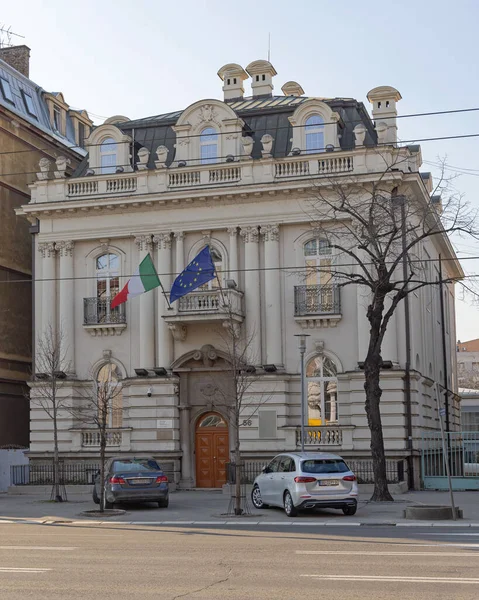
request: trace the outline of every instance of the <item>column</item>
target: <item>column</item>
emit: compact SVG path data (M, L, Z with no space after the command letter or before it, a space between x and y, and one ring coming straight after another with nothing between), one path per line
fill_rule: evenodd
M184 239L185 235L184 232L179 231L174 233L174 236L176 240L176 275L182 272L185 267L184 250Z
M282 333L281 310L280 265L279 240L279 226L275 224L270 224L261 228L261 232L264 237L264 250L265 272L264 276L265 288L264 292L265 302L266 350L266 364L283 365L282 352Z
M139 333L140 361L139 367L144 368L151 368L155 366L155 338L154 315L154 300L155 296L152 292L148 292L140 296L140 329ZM152 251L152 242L151 235L143 235L135 238L135 242L139 251L139 262L141 262L146 255Z
M182 454L181 483L182 487L188 487L192 486L193 482L191 464L190 430L190 406L179 404L180 416L180 443Z
M227 230L230 237L229 251L230 255L229 266L229 278L232 279L239 285L238 260L238 245L237 241L238 227L232 227Z
M55 279L56 273L55 265L56 251L54 242L39 242L38 247L43 259L42 270L42 320L39 334L43 337L51 329L54 334L56 330L56 283Z
M74 266L73 255L74 241L60 241L56 246L59 251L60 261L60 267L59 271L60 275L59 290L60 294L59 311L59 326L61 334L62 358L65 364L61 366L63 370L68 373L75 373L75 327L74 304Z
M158 289L157 318L157 341L156 366L161 367L169 368L172 361L172 341L168 326L163 317L167 314L168 306L163 293L162 288ZM161 283L167 295L171 287L171 232L164 232L154 235L153 241L157 246L157 271L159 275Z
M246 342L249 348L248 353L249 359L252 364L261 364L261 317L260 294L259 253L259 230L257 226L250 226L241 229L241 236L243 237L245 245L245 274L244 278L245 288L246 328Z

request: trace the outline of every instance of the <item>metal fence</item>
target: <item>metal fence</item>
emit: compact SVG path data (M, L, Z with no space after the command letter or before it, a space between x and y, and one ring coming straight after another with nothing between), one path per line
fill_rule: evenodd
M360 484L374 484L374 477L373 464L372 460L345 460L350 468L355 474ZM269 463L269 459L258 461L243 461L241 483L246 484L252 484L254 480L261 472L263 467ZM390 459L386 461L386 470L388 483L398 483L405 480L405 473L404 460L396 460ZM227 483L234 484L236 480L235 463L226 463L227 475Z
M295 286L294 290L295 308L295 316L330 314L340 314L341 310L340 301L340 288L335 284L331 285L307 285Z
M33 463L28 465L19 465L11 466L11 485L53 485L54 473L53 463L43 464L37 464ZM73 484L79 485L84 484L92 484L99 469L99 464L91 463L66 463L60 462L59 469L60 479L60 483L64 485Z
M101 298L94 297L92 298L84 298L84 325L111 324L122 324L126 323L125 305L122 304L112 309L110 305L111 303L112 297L108 296Z

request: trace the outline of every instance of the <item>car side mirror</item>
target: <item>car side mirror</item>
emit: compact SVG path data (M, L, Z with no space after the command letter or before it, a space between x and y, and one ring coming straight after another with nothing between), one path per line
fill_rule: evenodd
M262 473L266 474L271 472L271 470L269 466L264 466L262 469Z

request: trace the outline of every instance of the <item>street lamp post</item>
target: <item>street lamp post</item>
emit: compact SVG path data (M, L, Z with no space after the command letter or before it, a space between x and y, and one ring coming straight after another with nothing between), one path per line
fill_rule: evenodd
M306 338L311 336L308 334L295 334L295 337L299 338L298 340L299 344L298 346L300 354L301 370L301 452L304 452L305 434L305 383L304 360L304 356L306 349Z

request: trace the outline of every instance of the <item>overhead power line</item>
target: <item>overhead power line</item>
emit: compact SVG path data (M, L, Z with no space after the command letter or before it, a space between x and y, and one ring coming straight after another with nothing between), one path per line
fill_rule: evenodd
M419 118L430 116L448 115L475 112L479 112L479 107L467 108L438 111L433 111L421 113L415 113L385 117L381 116L374 121L385 121L394 119ZM21 150L0 152L0 155L5 154L16 154L36 152L52 152L51 148L40 148L38 149ZM142 125L134 126L128 126L128 122L124 122L118 125L131 129L140 129L146 127L152 127L152 124L146 122ZM293 129L291 125L274 127L274 131L288 130ZM203 133L197 134L189 134L181 138L201 138ZM363 119L354 119L347 122L353 125L364 123ZM104 143L92 144L88 148L118 143L117 142ZM219 136L230 135L230 132L226 132L216 131L215 135ZM312 127L305 124L300 125L295 125L294 128L297 129ZM82 146L74 145L67 148L71 150L76 149L84 149ZM337 125L336 121L325 122L321 125ZM271 128L265 127L256 129L261 132L266 131ZM243 132L247 135L249 131ZM442 139L450 139L448 138L439 138ZM98 117L92 113L93 116Z
M372 266L376 263L371 262L349 263L333 264L331 270L320 267L316 268L309 266L262 267L254 268L238 268L233 270L237 272L289 271L290 272L310 270L316 272L330 272L334 275L335 268L338 269L346 267L355 267L360 264L364 266ZM40 279L15 279L0 281L0 284L27 283L34 283L58 281L98 280L98 275L90 276L57 277ZM411 258L407 260L409 264L416 263L425 264L423 263L439 262L439 258L419 259L413 259ZM169 272L165 273L157 273L158 277L175 277L180 274L176 272ZM466 275L461 279L474 279L479 278L479 274ZM459 259L462 261L469 260L478 260L479 256L470 256ZM446 258L442 257L442 262L457 261L457 258ZM122 279L133 277L133 274L120 275ZM385 261L385 265L392 265L395 261ZM454 280L451 279L451 283L456 282L460 282L460 279ZM429 282L435 284L438 282Z

